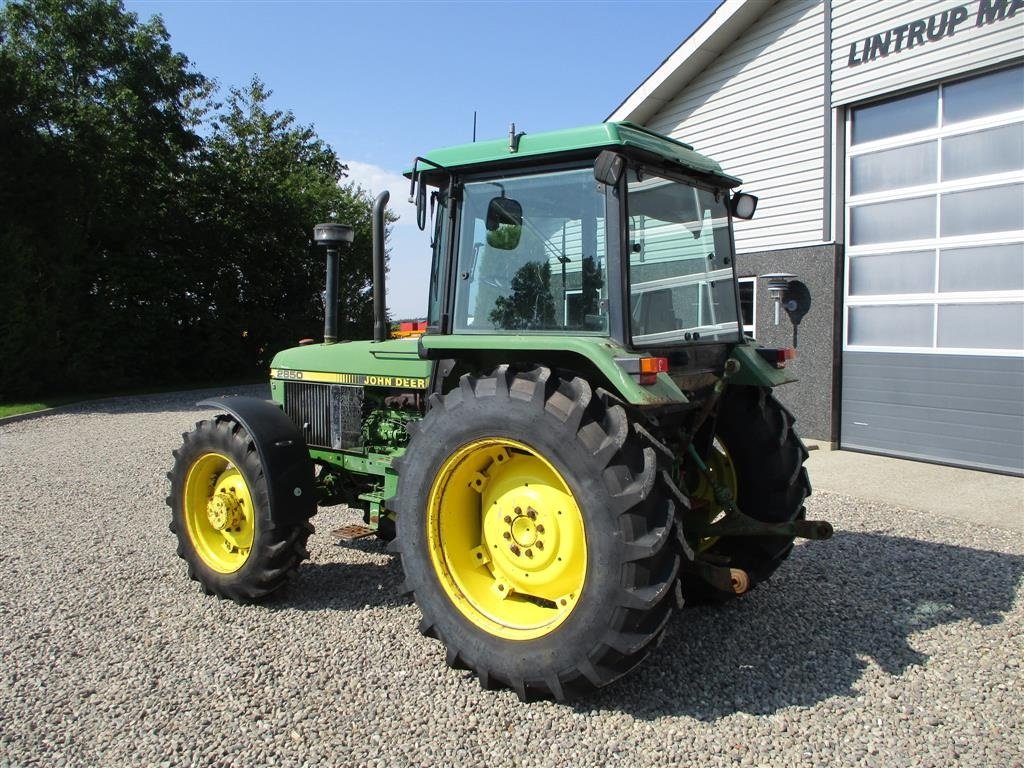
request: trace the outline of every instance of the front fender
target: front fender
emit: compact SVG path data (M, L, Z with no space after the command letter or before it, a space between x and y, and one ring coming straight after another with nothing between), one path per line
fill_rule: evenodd
M276 523L289 524L306 520L316 512L316 496L314 490L314 467L301 432L275 402L251 397L221 397L201 401L197 405L213 408L229 415L239 422L253 440L259 457L268 489L272 517Z

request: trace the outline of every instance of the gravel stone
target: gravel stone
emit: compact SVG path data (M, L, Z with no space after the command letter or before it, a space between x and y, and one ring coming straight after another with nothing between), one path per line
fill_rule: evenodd
M573 705L521 704L511 691L483 692L472 675L445 667L443 648L417 633L418 610L399 599L400 567L374 539L339 545L327 532L360 519L348 509L328 508L318 513L309 561L288 591L259 606L243 607L201 595L187 578L168 527L166 474L182 431L209 414L193 404L214 392L191 392L90 402L0 427L0 766L292 766L335 765L396 766L915 766L923 768L1024 766L1024 686L1020 653L1024 645L1024 543L1020 533L939 518L895 507L820 492L809 499L808 517L832 520L838 532L830 542L800 544L773 580L727 607L687 610L673 621L664 642L639 669L612 687ZM266 386L237 390L266 396Z

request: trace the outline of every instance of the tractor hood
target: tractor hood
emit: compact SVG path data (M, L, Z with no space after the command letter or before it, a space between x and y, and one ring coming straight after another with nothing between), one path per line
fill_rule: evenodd
M283 350L274 357L270 371L272 392L276 401L281 382L288 381L340 384L405 389L424 389L428 387L431 368L430 361L420 359L416 339L396 339L377 342L365 340L301 346Z

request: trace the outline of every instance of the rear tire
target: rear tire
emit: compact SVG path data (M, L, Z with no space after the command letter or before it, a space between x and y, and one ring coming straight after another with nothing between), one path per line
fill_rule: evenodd
M716 426L716 438L725 449L726 473L734 477L737 507L746 515L762 522L787 522L805 517L804 501L812 491L804 465L808 455L806 448L793 429L794 417L772 394L770 389L738 386L729 388L723 397ZM749 590L769 579L792 551L794 537L760 537L722 537L704 553L714 563L746 571L749 577ZM706 583L692 578L683 582L688 603L723 602L738 595L718 591ZM722 508L712 503L710 517L715 517Z
M431 399L432 408L415 431L404 456L395 465L400 476L395 550L400 553L407 585L422 613L421 632L444 643L450 667L473 670L484 688L508 686L524 700L551 696L559 700L609 684L642 661L662 635L673 610L679 560L674 547L674 504L666 489L659 455L630 422L622 406L603 402L584 379L557 379L546 367L515 375L505 365L486 378L463 376L457 389Z
M232 417L221 415L212 420L198 421L194 430L183 435L183 445L173 453L175 462L168 476L171 487L167 502L171 509L170 529L178 538L177 554L187 563L188 577L198 582L203 592L242 603L253 602L286 585L301 561L309 557L305 545L313 529L305 509L277 510L271 509L267 482L256 445L245 429Z

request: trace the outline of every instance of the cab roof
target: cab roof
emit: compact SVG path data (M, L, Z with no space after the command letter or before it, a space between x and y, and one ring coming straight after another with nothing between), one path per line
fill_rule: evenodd
M549 132L522 135L516 152L511 151L509 139L469 143L432 151L424 157L427 163L420 162L419 169L429 180L438 173L432 163L442 168L463 171L486 166L520 166L532 159L548 155L586 154L590 151L619 148L626 154L677 166L685 171L713 179L724 186L733 187L741 183L740 179L725 173L717 162L694 151L692 146L654 132L635 124L623 121L601 123L582 127ZM412 168L404 174L411 177Z

